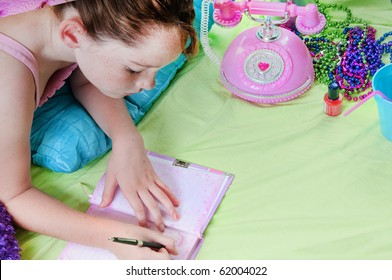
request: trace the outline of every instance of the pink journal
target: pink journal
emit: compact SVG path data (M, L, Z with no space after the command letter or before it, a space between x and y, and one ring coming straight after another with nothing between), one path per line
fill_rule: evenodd
M181 218L177 221L173 220L162 208L163 217L166 227L165 234L175 239L177 248L179 255L172 257L175 259L194 259L201 246L204 239L203 234L212 217L235 176L225 172L194 164L174 159L157 153L149 152L149 157L153 166L160 179L164 181L179 199L181 203L177 210ZM114 199L111 205L106 208L98 208L103 190L104 175L97 185L95 190L90 199L91 205L87 212L97 215L108 217L132 223L136 223L133 210L119 189L117 191ZM103 259L117 259L111 252L102 249L90 247L72 243L67 243L59 258L62 259L86 259L90 260ZM151 221L148 226L153 229L154 227ZM148 220L152 221L151 216Z

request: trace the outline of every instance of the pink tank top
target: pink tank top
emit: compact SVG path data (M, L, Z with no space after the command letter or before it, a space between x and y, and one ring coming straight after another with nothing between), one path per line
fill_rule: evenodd
M36 90L35 91L36 108L40 106L50 98L59 89L63 86L65 82L64 80L68 78L77 66L76 63L62 69L56 71L50 78L41 97L39 87L38 65L35 58L31 52L23 45L11 38L1 33L0 34L0 50L1 50L9 54L23 63L29 68L33 76ZM11 15L38 9L44 6L45 4L52 5L60 4L66 2L65 0L49 0L45 1L39 0L0 0L0 17Z

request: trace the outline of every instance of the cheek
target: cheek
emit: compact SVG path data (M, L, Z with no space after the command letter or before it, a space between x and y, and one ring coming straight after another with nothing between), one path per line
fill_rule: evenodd
M102 74L102 79L106 81L108 83L113 84L113 86L117 85L118 87L122 87L126 86L128 87L135 82L135 78L127 72L125 71L115 70L111 70L113 71L104 71Z
M103 92L109 94L113 97L123 97L124 93L139 91L134 88L135 86L135 80L132 76L127 73L123 74L119 71L120 72L108 71L102 71L96 74L94 81L91 81L95 86Z
M103 92L116 95L131 91L134 89L136 80L135 76L131 75L123 68L121 63L105 56L98 52L92 53L85 53L80 53L77 61L81 70L89 81L96 87Z
M113 66L109 58L101 53L93 49L79 50L77 57L77 62L81 68L83 68L87 75L92 77L97 76L103 78L105 77L104 73L110 73L110 71L113 71Z

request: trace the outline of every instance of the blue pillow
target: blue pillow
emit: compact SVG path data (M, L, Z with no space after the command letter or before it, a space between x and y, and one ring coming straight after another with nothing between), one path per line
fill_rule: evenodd
M101 156L111 149L111 141L104 133L81 105L73 96L68 81L52 98L51 98L42 106L35 111L30 140L31 146L32 160L34 164L48 168L56 172L61 172L66 173L73 172L81 168L93 160ZM177 60L163 68L156 74L156 86L151 90L144 90L141 92L125 98L127 107L136 125L141 120L151 107L156 100L167 87L175 75L178 69L180 69L186 61L185 55L180 55ZM195 0L194 3L196 15L194 26L198 34L200 29L201 9L202 0ZM210 8L209 27L210 29L213 23L212 15L213 9Z

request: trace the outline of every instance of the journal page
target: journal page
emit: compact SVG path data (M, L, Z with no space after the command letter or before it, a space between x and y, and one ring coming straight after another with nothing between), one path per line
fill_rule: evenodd
M180 205L177 210L180 216L178 221L173 220L167 212L160 205L165 225L183 231L202 234L204 230L211 218L234 176L223 172L196 165L189 164L181 161L179 162L171 158L160 155L149 155L156 172L162 181L165 182L180 201ZM134 215L132 208L118 187L113 202L108 208L131 215ZM104 177L102 177L89 201L93 204L99 205L103 191ZM153 221L151 216L148 216L149 221Z

